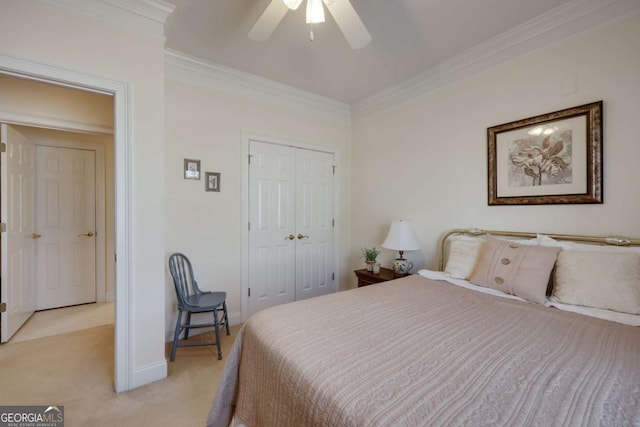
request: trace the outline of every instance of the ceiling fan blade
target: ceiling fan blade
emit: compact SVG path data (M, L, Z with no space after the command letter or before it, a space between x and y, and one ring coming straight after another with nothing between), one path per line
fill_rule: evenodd
M372 39L369 33L349 0L334 0L334 1L325 3L327 8L340 28L352 49L358 49L367 45Z
M289 9L282 0L272 0L260 17L247 36L255 41L266 41L286 14Z

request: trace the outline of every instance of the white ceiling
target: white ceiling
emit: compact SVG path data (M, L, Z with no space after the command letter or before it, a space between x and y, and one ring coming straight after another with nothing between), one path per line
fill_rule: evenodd
M326 14L327 21L314 27L315 41L309 42L309 29L305 21L305 4L296 11L289 11L267 42L256 42L247 37L248 32L271 0L169 0L177 7L166 22L167 47L219 64L253 74L340 101L352 104L419 73L426 71L438 64L538 16L573 0L350 0L372 36L372 42L362 49L352 50L328 12Z

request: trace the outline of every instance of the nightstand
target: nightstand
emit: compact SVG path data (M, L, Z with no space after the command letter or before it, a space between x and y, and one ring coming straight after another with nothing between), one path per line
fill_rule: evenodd
M385 268L381 268L379 274L375 274L364 269L356 270L354 271L358 279L358 287L361 287L381 282L392 280L398 278L395 274L393 270Z

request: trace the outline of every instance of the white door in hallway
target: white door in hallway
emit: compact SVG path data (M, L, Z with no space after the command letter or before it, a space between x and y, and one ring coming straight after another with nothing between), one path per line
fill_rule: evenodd
M248 315L272 306L323 294L333 292L333 154L256 141L249 141L250 162L249 171L249 278Z
M36 230L40 236L37 240L37 310L96 302L96 246L95 151L53 147L36 146L37 181L36 190Z
M13 127L3 123L0 131L2 143L6 144L6 153L2 153L0 166L1 172L0 182L1 188L1 209L2 223L6 224L6 232L1 233L1 301L5 306L5 311L1 313L0 342L7 342L33 313L36 307L36 289L35 266L36 249L34 229L35 211L35 145Z

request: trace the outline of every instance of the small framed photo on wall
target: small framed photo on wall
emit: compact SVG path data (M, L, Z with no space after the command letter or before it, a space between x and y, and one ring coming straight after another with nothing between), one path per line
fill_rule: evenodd
M221 174L217 172L205 172L205 191L210 192L220 192L220 180Z
M200 160L188 159L184 159L184 179L200 180L200 170L201 164Z

